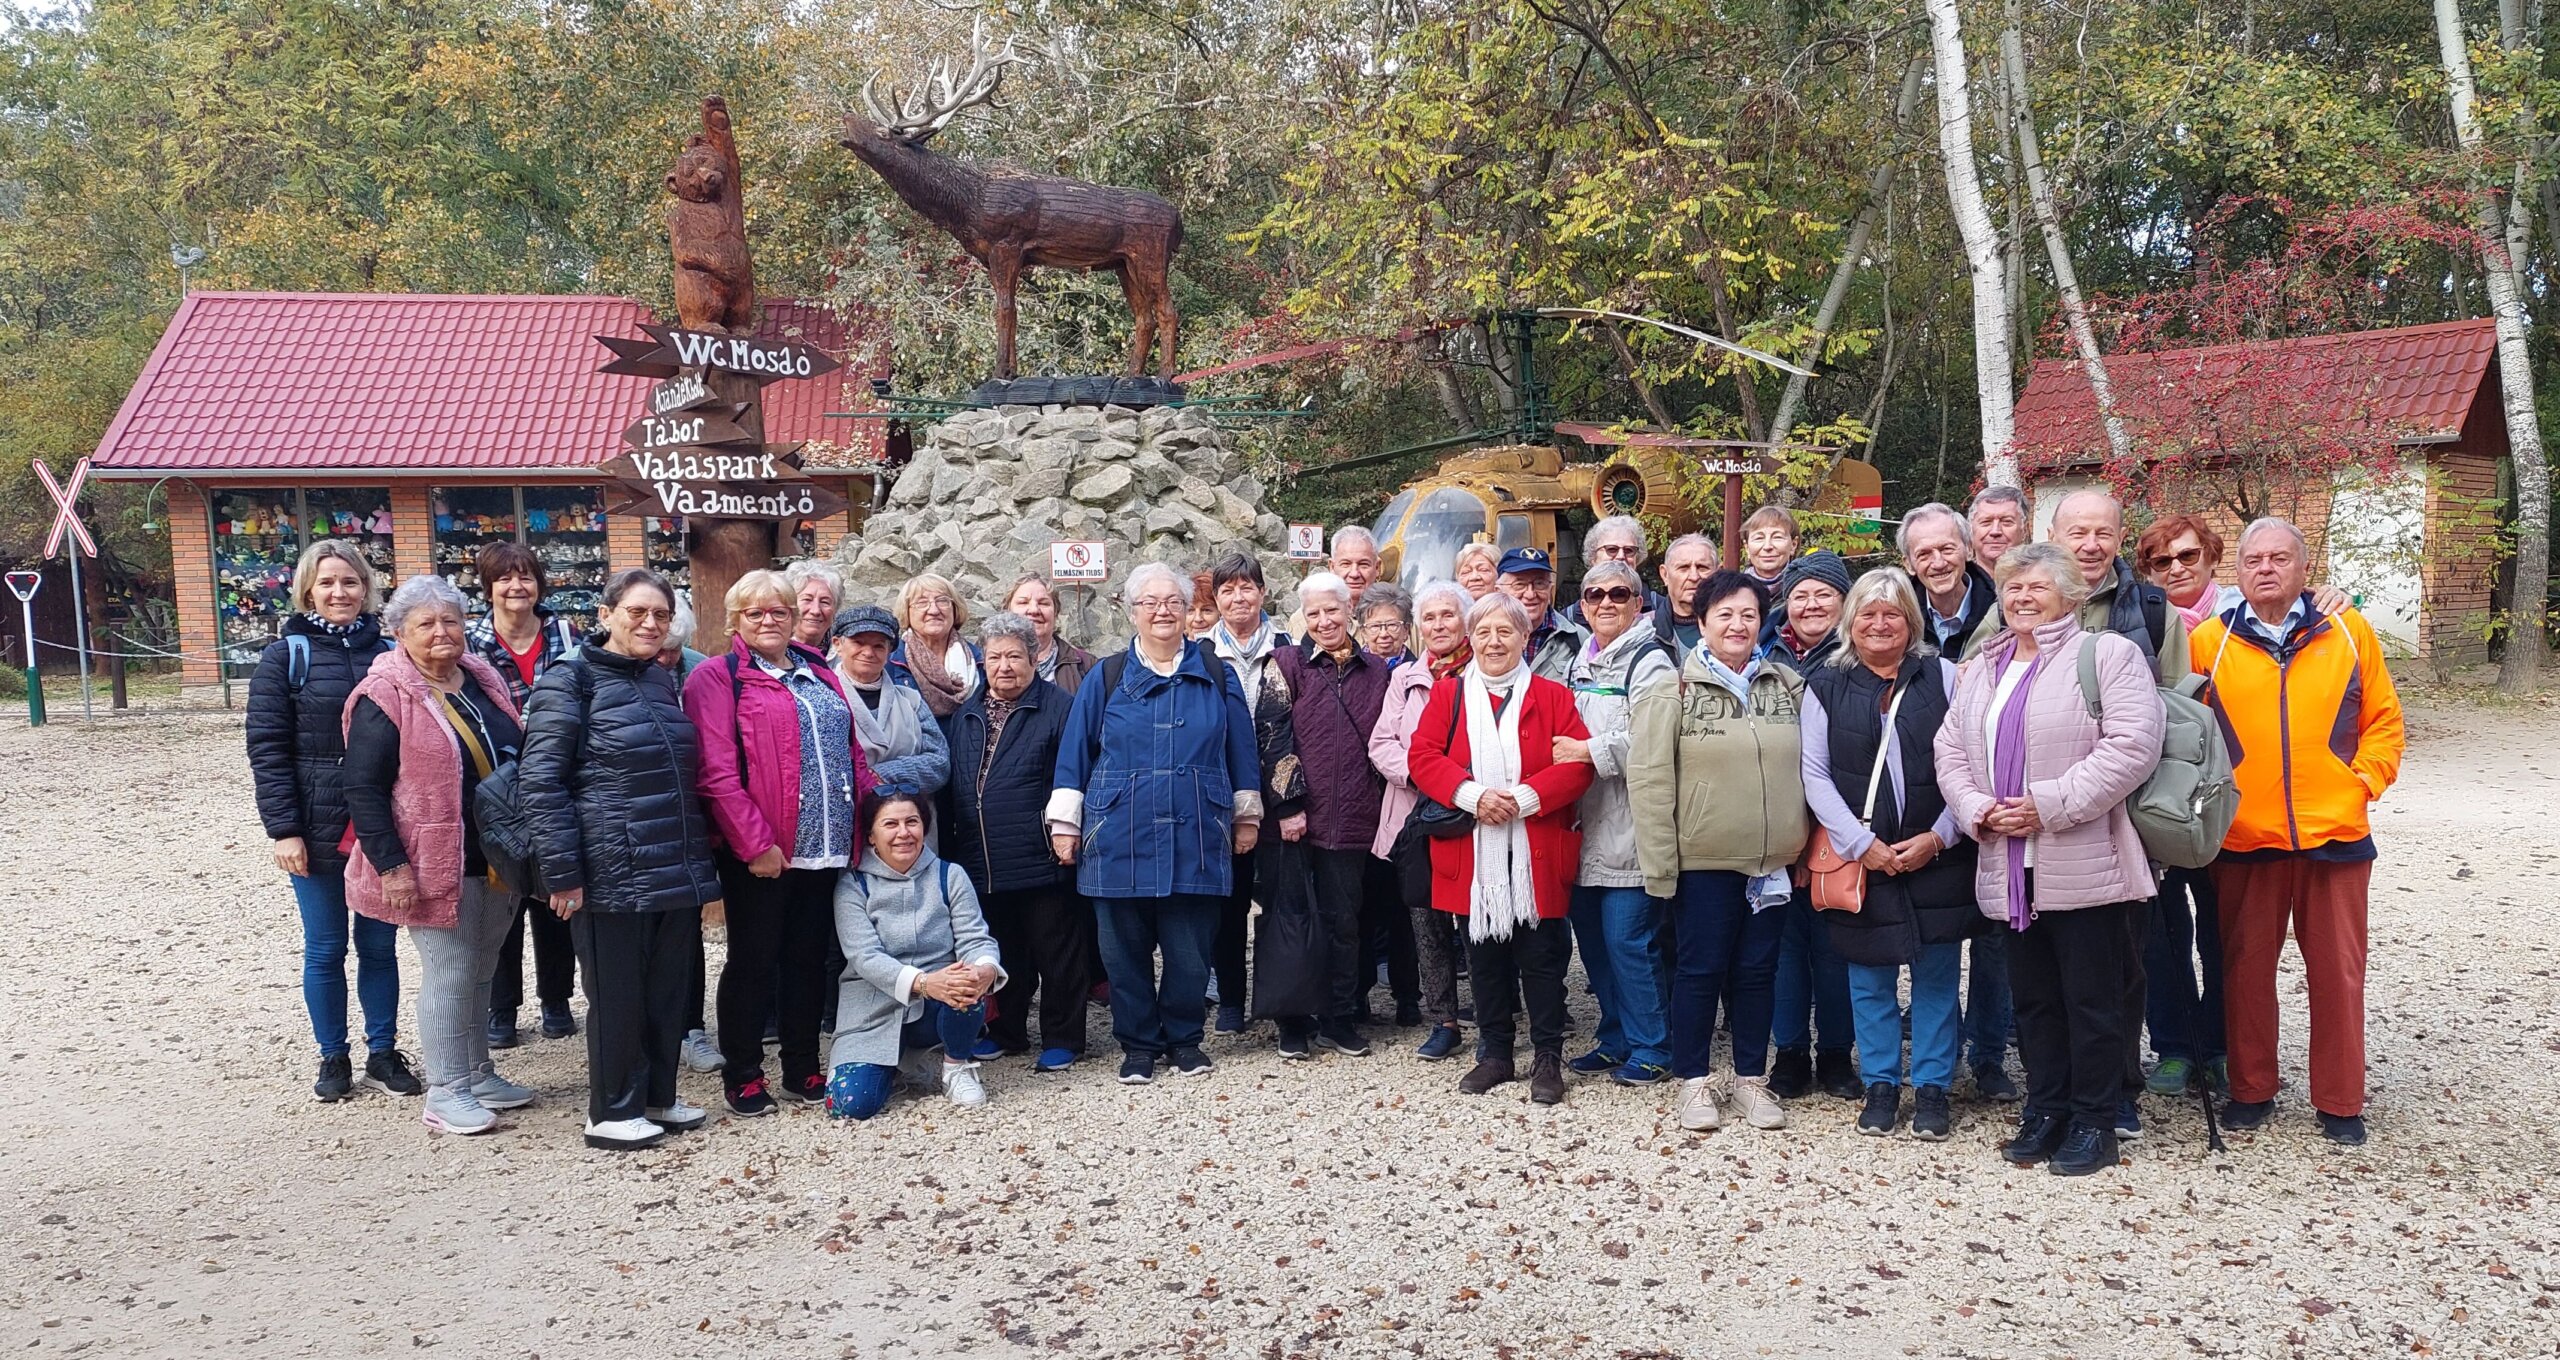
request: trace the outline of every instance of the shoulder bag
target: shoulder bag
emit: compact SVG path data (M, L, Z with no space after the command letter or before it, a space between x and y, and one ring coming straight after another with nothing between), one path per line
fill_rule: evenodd
M1805 864L1812 908L1855 914L1863 909L1868 870L1860 860L1843 858L1827 828L1817 823L1807 849ZM1908 688L1908 684L1899 686L1885 713L1876 756L1860 817L1862 825L1870 825L1890 744L1897 739L1895 726L1899 708Z

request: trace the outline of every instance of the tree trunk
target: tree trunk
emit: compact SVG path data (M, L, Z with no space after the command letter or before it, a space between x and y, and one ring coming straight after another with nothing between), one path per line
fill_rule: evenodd
M2509 618L2510 628L2499 681L2501 690L2520 694L2536 687L2545 650L2545 617L2549 575L2549 474L2535 407L2522 274L2526 231L2521 202L2511 203L2483 166L2474 166L2474 180L2483 232L2483 268L2495 317L2500 380L2516 481L2516 564ZM2474 111L2475 89L2457 0L2434 0L2434 13L2457 138L2465 152L2476 159L2482 152L2483 136ZM2518 166L2519 184L2527 168Z
M1628 378L1658 429L1668 432L1675 430L1675 425L1655 390L1641 375L1635 358L1619 323L1614 318L1601 318L1600 325L1604 334Z
M1973 338L1985 480L1992 485L2018 485L2018 471L2013 449L2012 328L1999 236L1983 199L1974 153L1965 59L1956 0L1927 0L1935 68L1940 140L1951 212L1968 257L1974 319Z
M1918 101L1927 55L1915 53L1906 68L1894 111L1891 141L1871 175L1866 199L1852 223L1841 255L1814 318L1814 332L1796 357L1799 365L1810 370L1820 362L1857 268L1888 201L1905 151L1902 139ZM1790 438L1810 380L1802 374L1790 374L1770 422L1770 439L1784 441Z
M2022 36L2023 0L2005 0L2006 25L2000 38L2009 92L2011 121L2032 209L2042 234L2072 340L2086 371L2111 453L2119 467L2130 467L2133 457L2132 445L2117 408L2108 371L2099 347L2059 220L2055 196L2043 167L2032 103Z
M1434 391L1455 431L1471 431L1484 428L1483 418L1448 355L1442 337L1428 336L1414 342L1414 356L1425 368Z

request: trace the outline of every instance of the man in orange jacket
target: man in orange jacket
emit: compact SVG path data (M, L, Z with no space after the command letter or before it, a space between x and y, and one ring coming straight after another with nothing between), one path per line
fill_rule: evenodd
M2211 677L2211 700L2224 718L2240 794L2239 813L2211 870L2220 902L2231 1101L2224 1122L2235 1130L2259 1127L2272 1115L2277 1087L2277 963L2289 923L2302 953L2310 996L2310 1096L2327 1138L2350 1147L2364 1142L2364 1003L2368 894L2375 853L2367 809L2395 781L2405 742L2401 708L2374 629L2356 610L2324 615L2307 591L2309 549L2298 528L2283 519L2261 518L2244 529L2237 548L2242 602L2197 627L2190 652L2194 669Z

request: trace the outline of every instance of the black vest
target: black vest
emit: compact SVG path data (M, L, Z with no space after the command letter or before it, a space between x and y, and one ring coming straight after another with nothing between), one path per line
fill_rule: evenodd
M1894 685L1906 688L1897 720L1904 787L1902 806L1896 807L1891 779L1880 782L1870 830L1888 843L1897 843L1932 827L1946 807L1935 778L1934 740L1949 711L1949 700L1936 659L1906 659ZM1822 665L1807 671L1807 685L1821 701L1828 723L1830 773L1836 790L1853 811L1860 809L1880 751L1885 706L1892 701L1887 682L1862 663L1845 667Z

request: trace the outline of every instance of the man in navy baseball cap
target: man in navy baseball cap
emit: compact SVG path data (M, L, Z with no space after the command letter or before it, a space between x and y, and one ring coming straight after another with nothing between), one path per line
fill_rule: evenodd
M1551 608L1556 579L1551 554L1540 548L1521 546L1505 550L1498 564L1498 587L1520 603L1531 619L1533 630L1527 651L1533 673L1564 683L1589 634Z

